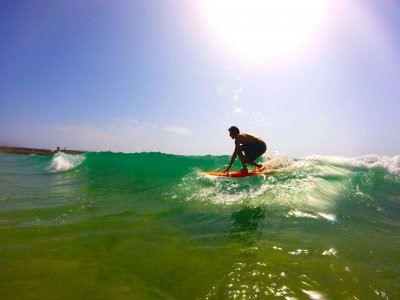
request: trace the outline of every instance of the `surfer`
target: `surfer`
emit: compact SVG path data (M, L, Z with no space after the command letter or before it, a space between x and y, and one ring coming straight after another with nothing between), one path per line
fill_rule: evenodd
M235 126L231 126L229 129L230 137L235 140L235 149L230 161L229 165L223 173L228 173L232 165L238 156L243 166L240 172L249 173L246 164L254 166L258 168L262 171L263 167L262 165L255 162L256 159L262 155L266 151L267 147L264 141L261 139L252 135L244 133L240 133L239 129Z

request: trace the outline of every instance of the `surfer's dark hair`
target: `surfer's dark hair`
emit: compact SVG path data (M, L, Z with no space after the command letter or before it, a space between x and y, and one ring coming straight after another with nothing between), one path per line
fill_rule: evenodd
M231 132L240 133L239 129L237 129L239 128L235 126L231 126L228 130Z

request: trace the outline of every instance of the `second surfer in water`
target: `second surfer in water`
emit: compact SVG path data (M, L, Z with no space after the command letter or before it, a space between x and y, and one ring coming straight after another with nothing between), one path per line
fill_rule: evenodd
M229 165L224 172L225 173L229 172L230 168L238 156L243 166L240 172L249 173L246 164L254 166L262 170L263 166L255 162L256 159L262 155L266 151L267 147L263 140L250 134L240 133L239 129L235 126L231 126L229 129L230 137L235 140L235 149L230 161Z

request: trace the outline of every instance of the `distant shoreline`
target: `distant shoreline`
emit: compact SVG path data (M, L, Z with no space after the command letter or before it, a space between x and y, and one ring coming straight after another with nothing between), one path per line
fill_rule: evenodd
M52 155L59 152L63 152L69 154L81 154L86 152L87 151L77 150L72 150L60 149L59 147L55 150L42 149L34 148L18 147L4 146L0 146L0 152L2 153L15 154L30 155L28 154L45 155Z

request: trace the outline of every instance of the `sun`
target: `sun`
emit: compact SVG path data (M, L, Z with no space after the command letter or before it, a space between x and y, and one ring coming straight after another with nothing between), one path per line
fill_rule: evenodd
M330 10L333 0L202 0L201 5L201 10L205 18L206 25L213 34L216 43L222 47L232 55L252 62L279 60L303 51L305 47L310 46L319 31Z

